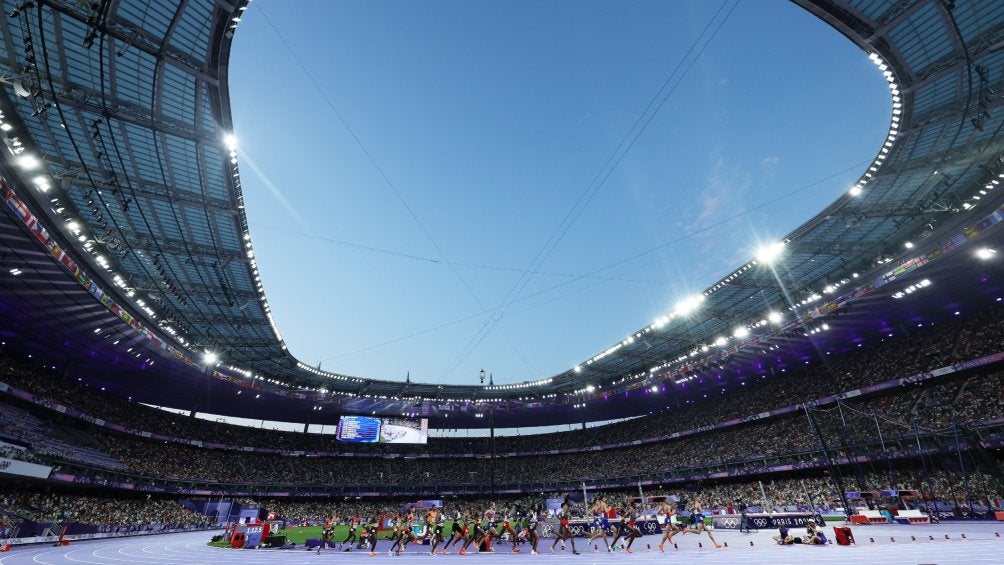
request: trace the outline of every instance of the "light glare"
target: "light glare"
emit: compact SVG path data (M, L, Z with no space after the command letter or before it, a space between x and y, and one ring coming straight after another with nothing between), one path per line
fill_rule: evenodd
M704 300L704 295L700 294L696 294L685 298L677 304L674 311L678 314L684 316L688 315L696 310Z
M34 170L38 168L41 164L40 160L32 155L26 154L21 156L18 160L19 166L25 170Z
M986 247L984 247L977 250L975 254L979 259L984 260L988 260L993 258L996 254L996 250Z
M775 242L761 246L756 253L756 258L758 262L768 264L772 263L783 251L785 244L784 242Z

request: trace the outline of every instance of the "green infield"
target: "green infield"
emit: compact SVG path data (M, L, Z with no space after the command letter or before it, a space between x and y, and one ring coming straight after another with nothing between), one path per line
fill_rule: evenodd
M284 529L273 533L273 535L286 535L288 543L293 543L299 545L304 544L307 539L312 538L320 539L322 530L322 526L308 526L306 527L293 527ZM348 536L348 525L341 525L334 528L333 541L338 542L345 540ZM378 539L389 539L391 531L380 531L378 534ZM361 528L358 528L357 535L361 532Z
M313 538L320 539L322 530L322 526L308 526L304 527L290 527L277 531L270 532L270 535L284 535L287 539L287 543L291 543L299 545L303 545L307 539ZM348 536L348 525L338 525L334 529L333 541L338 542L345 540ZM389 539L391 535L391 530L383 530L378 532L378 539L382 540ZM219 542L210 542L209 545L216 547L230 547L228 542L221 541ZM445 535L449 535L452 525L452 521L447 521L444 526Z

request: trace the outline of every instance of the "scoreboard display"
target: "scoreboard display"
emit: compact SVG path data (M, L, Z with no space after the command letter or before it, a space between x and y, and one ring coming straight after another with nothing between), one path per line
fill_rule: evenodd
M379 441L380 430L381 426L381 420L377 418L358 416L342 416L339 421L336 434L337 441L360 443L375 443Z
M428 433L428 420L411 418L379 418L363 416L341 416L336 432L337 441L357 443L398 443L421 444L427 443Z

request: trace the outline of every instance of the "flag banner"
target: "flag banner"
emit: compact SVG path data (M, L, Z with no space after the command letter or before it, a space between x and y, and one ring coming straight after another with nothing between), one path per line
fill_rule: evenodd
M71 259L42 225L39 219L30 212L26 204L17 197L5 179L0 176L0 184L5 204L35 237L56 262L62 266L72 278L107 308L133 329L153 343L155 347L166 350L181 361L193 366L198 366L185 353L163 341L126 311L126 309L115 303L101 287L91 279L81 267Z

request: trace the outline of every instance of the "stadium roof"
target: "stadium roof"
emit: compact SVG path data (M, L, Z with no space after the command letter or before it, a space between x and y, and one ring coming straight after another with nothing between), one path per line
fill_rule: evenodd
M127 0L82 3L60 0L34 3L7 0L0 56L0 104L7 155L0 168L15 198L6 202L3 226L4 271L21 268L29 275L3 284L3 311L21 337L81 346L107 367L121 366L124 380L138 370L170 372L172 380L156 389L166 403L187 407L206 378L199 369L205 350L221 354L226 364L216 368L222 389L244 383L275 391L276 408L293 414L329 404L332 409L439 415L470 399L489 399L518 413L552 403L572 408L599 390L616 391L683 379L701 368L786 335L865 297L868 285L907 260L957 239L1001 204L994 187L1004 178L1004 108L1004 3L995 0L795 1L859 45L887 75L893 107L888 136L873 164L848 192L777 243L778 259L752 258L692 300L564 372L539 382L500 386L459 386L383 381L320 371L299 362L287 351L261 285L243 206L239 161L232 145L227 70L230 48L247 2L200 0L151 3ZM44 250L25 228L45 227ZM629 413L629 408L590 414L589 420ZM69 270L66 257L86 275ZM782 315L779 323L769 321L771 311ZM568 411L558 419L583 418Z

